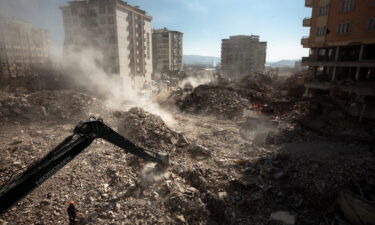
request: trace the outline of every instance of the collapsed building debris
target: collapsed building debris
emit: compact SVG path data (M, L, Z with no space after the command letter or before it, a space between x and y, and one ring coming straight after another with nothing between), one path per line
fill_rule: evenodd
M119 133L123 135L128 138L135 143L148 149L155 150L162 150L168 152L173 152L179 147L183 147L189 144L182 134L176 132L170 129L159 116L154 115L146 111L141 108L133 108L126 112L121 115L121 120L119 124Z
M17 94L5 92L0 92L0 122L23 121L29 122L45 120L62 119L71 122L76 122L89 117L99 115L104 116L109 115L109 111L103 102L91 96L73 91L46 91L44 90L26 94Z
M341 143L311 129L307 129L298 121L310 122L319 121L322 130L335 132L341 129L332 130L324 127L340 124L351 127L352 123L347 123L345 114L330 123L320 121L333 119L329 116L338 114L334 106L327 111L316 109L317 103L291 101L283 110L275 110L268 114L257 114L258 108L238 93L236 89L228 86L234 84L230 82L227 86L213 85L202 85L192 90L182 91L181 103L190 98L189 114L175 114L176 124L168 127L161 118L140 108L133 108L126 112L110 110L100 100L71 91L44 91L18 95L1 92L2 115L6 115L2 121L5 128L0 134L1 151L0 156L4 163L0 167L2 184L31 163L51 149L58 141L69 133L76 122L93 114L102 116L123 135L132 141L146 148L171 154L171 165L165 174L153 174L149 164L138 161L112 146L100 140L15 207L0 217L0 223L14 222L21 224L34 223L57 224L66 221L66 203L74 199L79 213L78 218L84 224L115 224L122 220L127 224L145 223L150 224L276 224L282 221L297 224L331 224L346 218L340 211L329 211L336 200L339 190L348 190L373 204L375 185L373 155L367 151L368 146L360 143L353 144ZM242 112L244 108L256 110L251 116L239 114L236 109ZM209 117L199 113L215 114L219 113L219 117ZM41 107L45 107L50 114L45 115ZM253 87L254 91L263 92L261 88ZM198 100L191 100L194 95Z
M205 85L201 85L194 89L192 93L188 95L179 103L182 110L187 112L196 113L202 113L211 114L228 118L233 118L233 117L241 115L243 110L248 103L248 101L240 96L233 88L229 88L217 86Z

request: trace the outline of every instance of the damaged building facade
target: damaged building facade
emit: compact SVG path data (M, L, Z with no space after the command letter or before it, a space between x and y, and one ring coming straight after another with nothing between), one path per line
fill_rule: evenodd
M310 48L310 53L308 57L303 57L302 61L302 65L309 67L309 74L305 81L306 95L310 96L323 95L329 95L334 97L348 112L354 116L375 118L375 6L375 2L372 0L305 0L305 6L312 8L312 17L303 19L303 26L310 27L310 36L302 38L301 43L305 48Z
M241 77L246 76L253 72L264 73L265 69L266 56L267 42L262 42L259 40L259 36L251 35L252 36L240 35L232 36L228 39L222 39L221 59L221 63L222 71L227 77L237 78Z
M69 2L67 6L59 7L62 11L65 31L64 51L79 51L80 48L84 49L90 47L100 51L103 55L102 67L107 73L118 74L124 79L131 78L132 85L139 87L147 85L151 82L151 75L153 71L152 64L152 30L151 25L152 17L147 14L137 6L132 6L120 0L89 0L85 1L75 1Z
M153 44L153 67L155 73L167 73L167 74L180 72L183 68L182 57L183 59L183 33L176 31L169 30L165 28L163 29L157 29L153 30L152 38Z
M0 17L0 75L2 79L12 79L36 76L40 75L46 69L50 54L49 49L50 43L47 30L36 27L30 23L22 20L11 18Z

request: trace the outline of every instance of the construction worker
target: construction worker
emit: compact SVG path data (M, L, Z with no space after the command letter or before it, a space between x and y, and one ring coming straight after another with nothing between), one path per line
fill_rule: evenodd
M71 201L70 200L69 205L67 209L68 214L70 223L68 224L72 225L75 225L76 213L75 202L73 201Z

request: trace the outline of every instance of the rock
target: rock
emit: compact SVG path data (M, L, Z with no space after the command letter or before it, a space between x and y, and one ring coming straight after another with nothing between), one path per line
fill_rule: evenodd
M40 201L40 206L48 206L52 204L51 200L45 199L44 199Z
M283 211L272 212L270 218L274 220L281 221L288 225L294 225L296 221L296 220L295 216L290 213L291 212Z
M219 192L218 195L220 199L225 200L223 199L227 198L227 192Z
M176 218L182 222L185 223L186 221L184 216L182 215L176 215Z
M205 159L211 157L212 154L210 150L207 148L201 145L197 144L193 144L190 149L189 152L193 158L200 158Z

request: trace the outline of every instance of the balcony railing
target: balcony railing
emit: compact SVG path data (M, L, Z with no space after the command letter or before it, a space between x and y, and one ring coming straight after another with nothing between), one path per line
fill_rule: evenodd
M313 6L313 4L314 0L305 0L305 7L309 7L312 8Z
M312 21L311 17L307 17L309 18L304 18L303 21L303 27L310 27L311 25L311 21Z
M301 45L303 45L303 47L308 47L309 41L309 37L303 37L301 40Z

